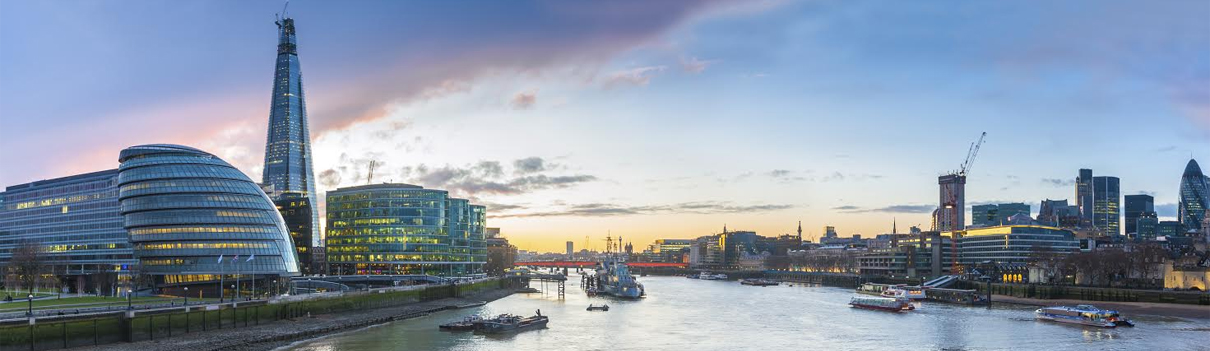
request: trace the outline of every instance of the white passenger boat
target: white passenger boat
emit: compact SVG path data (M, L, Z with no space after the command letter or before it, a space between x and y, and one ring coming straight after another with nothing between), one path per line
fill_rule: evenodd
M1117 311L1107 310L1103 310L1091 305L1079 305L1075 307L1063 306L1046 307L1035 310L1036 319L1040 320L1107 328L1113 328L1119 326L1134 326L1133 322L1127 319L1121 317Z

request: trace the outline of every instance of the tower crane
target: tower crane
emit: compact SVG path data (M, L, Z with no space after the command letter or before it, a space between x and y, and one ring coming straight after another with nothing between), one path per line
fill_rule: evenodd
M986 132L982 132L981 136L976 142L972 143L968 150L968 154L964 162L960 167L958 174L964 177L973 166L976 157L984 140L987 133Z

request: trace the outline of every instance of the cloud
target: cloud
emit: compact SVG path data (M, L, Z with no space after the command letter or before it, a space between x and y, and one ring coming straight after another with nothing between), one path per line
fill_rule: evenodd
M536 102L537 98L536 91L531 91L527 92L522 92L518 93L514 96L510 102L513 108L519 110L528 109L534 106Z
M636 86L643 86L648 84L653 76L657 75L663 72L667 68L664 66L647 66L645 67L639 67L613 72L606 76L604 86L610 88L627 85Z
M328 169L323 171L318 174L318 180L321 185L327 188L333 188L337 187L340 183L341 179L341 174L334 169Z
M697 74L703 72L709 66L719 62L719 60L700 60L694 56L689 58L681 58L679 63L683 71L692 74Z
M776 179L780 182L785 183L800 181L806 180L808 178L801 176L797 176L795 172L790 170L780 169L776 169L769 172L765 173L766 176Z
M516 172L521 173L533 173L547 170L548 163L543 158L537 157L530 157L528 158L520 159L513 161L513 166Z
M909 205L894 205L877 208L865 208L848 205L836 207L832 208L842 213L871 213L875 212L880 213L931 213L936 207L936 205L923 205L911 204Z
M728 202L707 201L705 202L690 202L667 205L656 205L638 206L603 203L592 203L564 206L559 209L548 211L517 213L493 214L489 211L489 217L498 218L558 217L597 217L664 214L710 214L733 213L757 213L777 211L794 208L794 205L780 204L736 205Z
M401 171L402 177L415 184L430 188L447 190L456 196L475 198L480 195L514 195L549 189L567 188L582 183L597 181L597 176L583 174L567 175L551 175L535 173L549 170L545 167L537 168L533 159L541 160L540 158L533 157L515 161L513 174L524 174L513 177L505 177L505 170L498 161L482 161L472 165L459 167L447 165L433 168L423 164L413 167L404 167Z
M1076 182L1072 179L1047 178L1044 178L1040 180L1043 184L1050 185L1056 187L1066 187L1073 186Z

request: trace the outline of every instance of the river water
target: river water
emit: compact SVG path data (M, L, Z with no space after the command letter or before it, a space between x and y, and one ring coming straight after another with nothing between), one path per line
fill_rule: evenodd
M564 301L554 296L554 285L549 285L550 293L516 294L480 307L433 314L427 317L390 323L290 345L285 349L315 351L429 350L781 350L798 349L821 350L940 349L959 350L1210 350L1210 316L1204 320L1140 315L1130 316L1139 326L1132 328L1102 329L1034 321L1031 306L999 305L988 308L924 302L914 311L899 314L850 308L847 303L853 294L851 289L804 285L765 287L744 286L734 281L705 281L676 277L642 277L648 296L636 302L586 296L578 286L579 277L573 273L569 278ZM469 315L509 313L530 316L537 310L550 317L548 329L524 332L508 336L491 336L439 331L436 325ZM609 303L609 312L585 312L589 304Z

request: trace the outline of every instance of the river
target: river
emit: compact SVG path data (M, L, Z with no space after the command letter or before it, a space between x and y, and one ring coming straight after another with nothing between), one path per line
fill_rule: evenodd
M913 311L899 314L850 308L847 303L853 294L851 289L804 285L764 287L743 286L733 281L705 281L675 277L642 277L648 296L636 302L586 296L578 286L579 276L573 273L568 281L565 300L560 300L552 293L516 294L480 307L438 313L423 318L401 321L297 343L283 349L314 351L435 350L773 350L804 349L835 350L924 349L979 350L1210 350L1210 319L1187 319L1146 315L1130 316L1139 326L1132 328L1102 329L1034 321L1032 307L1004 304L987 308L923 302ZM437 331L437 325L469 315L509 313L530 316L538 309L551 320L547 329L500 337ZM609 303L609 312L585 312L589 304Z

